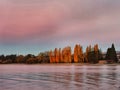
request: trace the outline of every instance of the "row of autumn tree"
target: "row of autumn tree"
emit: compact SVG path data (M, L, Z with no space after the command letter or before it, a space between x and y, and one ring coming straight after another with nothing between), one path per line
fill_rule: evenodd
M105 58L104 59L101 51L98 46L98 44L97 44L92 47L91 46L91 45L87 47L85 52L83 52L83 49L81 45L76 44L74 48L74 50L73 54L70 46L68 46L62 49L60 47L59 49L55 48L52 52L52 49L51 51L43 52L36 56L31 54L25 55L26 56L20 55L11 55L3 56L5 55L0 55L0 62L1 64L14 63L25 63L29 64L44 63L98 63L99 61L100 60L107 59L105 60L110 59L116 59L115 48L114 49L114 44L112 44L112 48L108 48L107 53ZM114 53L114 58L113 56Z
M99 60L103 59L102 54L102 53L99 48L97 43L96 45L93 46L95 47L91 47L91 45L86 48L86 52L83 52L83 50L82 46L78 45L75 45L74 49L74 53L72 55L71 47L68 47L70 46L63 48L61 51L61 48L57 49L56 47L54 51L50 51L49 58L50 56L50 63L98 63Z

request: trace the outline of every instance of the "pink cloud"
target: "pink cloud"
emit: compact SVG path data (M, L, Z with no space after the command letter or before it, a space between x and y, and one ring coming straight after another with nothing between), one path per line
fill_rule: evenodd
M56 28L56 27L65 17L65 13L66 13L63 7L62 9L61 7L58 3L58 5L52 5L55 3L51 4L41 9L39 6L39 8L37 7L33 9L29 8L31 7L27 7L15 6L13 5L10 10L5 10L5 12L3 8L2 12L4 13L0 18L2 18L0 22L0 23L5 22L1 25L0 26L0 37L4 38L4 40L7 39L9 40L16 39L16 40L27 38L30 36L31 37L33 37L29 35L33 35L33 36L39 33L39 35L40 37L47 33L51 31L53 33L54 28Z
M87 0L86 1L74 0L51 0L53 1L45 0L42 1L40 0L23 1L19 0L20 1L12 0L5 0L4 2L0 2L0 13L0 42L4 43L8 42L19 43L28 43L28 41L32 43L35 42L35 43L39 42L41 43L45 42L45 44L51 42L56 45L57 43L63 45L67 43L89 43L98 42L103 43L115 41L119 39L119 35L120 31L119 32L120 26L120 14L119 7L120 9L119 1L111 1L107 0L105 1L101 0L95 2Z

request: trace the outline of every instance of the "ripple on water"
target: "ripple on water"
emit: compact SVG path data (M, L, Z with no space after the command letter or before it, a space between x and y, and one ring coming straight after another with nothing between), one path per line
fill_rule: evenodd
M120 71L120 66L74 66L76 65L68 66L46 66L34 66L36 65L31 66L27 65L24 67L18 66L20 67L15 68L16 66L12 65L11 66L7 66L1 67L0 65L0 70L2 70L0 74L0 90L57 90L55 89L60 90L120 90L120 74L119 69ZM10 68L11 72L3 71L5 70L9 70ZM52 70L47 69L50 67ZM23 69L27 67L28 69ZM14 70L13 68L14 66ZM12 67L12 71L11 69ZM21 71L22 70L24 71Z

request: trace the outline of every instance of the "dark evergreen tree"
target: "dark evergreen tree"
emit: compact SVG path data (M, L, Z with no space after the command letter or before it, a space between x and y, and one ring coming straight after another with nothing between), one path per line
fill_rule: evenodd
M88 62L91 63L97 63L97 61L96 56L94 51L92 51L88 53Z
M106 56L106 60L114 60L114 62L118 62L116 51L113 43L110 49L109 47L107 50Z
M101 60L103 57L102 58L102 53L99 49L97 52L93 51L89 52L88 55L88 62L91 63L98 63L100 59Z

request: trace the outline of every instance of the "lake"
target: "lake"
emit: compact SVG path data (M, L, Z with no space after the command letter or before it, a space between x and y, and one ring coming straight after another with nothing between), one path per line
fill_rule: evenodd
M118 65L85 65L67 64L55 64L31 65L23 65L18 64L18 65L9 64L7 65L0 65L0 90L120 90L120 66Z

